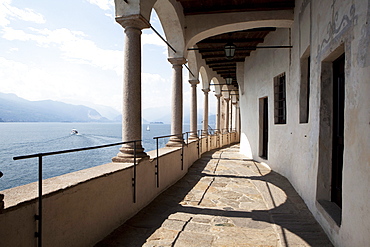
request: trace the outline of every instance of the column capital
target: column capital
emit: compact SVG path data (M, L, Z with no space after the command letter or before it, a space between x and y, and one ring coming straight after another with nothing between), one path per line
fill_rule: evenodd
M142 15L138 14L136 15L132 15L120 17L116 17L116 22L117 22L123 27L126 29L127 28L135 28L140 30L151 27L150 26L150 24Z
M215 95L219 100L221 98L222 94L221 93L219 94L215 94Z
M201 90L205 93L203 94L208 94L210 91L210 89L208 88L204 89Z
M230 101L230 98L229 97L225 97L224 100L228 102Z
M195 86L201 82L197 79L192 79L188 81L190 82L189 83L193 86Z
M168 61L173 65L182 65L186 63L186 59L182 57L177 57L173 58L168 58Z

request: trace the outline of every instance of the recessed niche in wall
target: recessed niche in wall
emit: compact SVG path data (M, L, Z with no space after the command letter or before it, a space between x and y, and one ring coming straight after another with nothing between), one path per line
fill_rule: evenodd
M344 46L339 46L329 57L322 61L321 65L320 120L319 151L319 157L316 198L321 206L339 227L341 224L342 193L343 162L344 140L344 128L345 76L345 61Z

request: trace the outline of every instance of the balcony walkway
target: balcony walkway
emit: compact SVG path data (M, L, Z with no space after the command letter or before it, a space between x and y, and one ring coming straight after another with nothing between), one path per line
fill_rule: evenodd
M95 246L126 246L130 247L139 246L167 246L184 247L199 246L203 247L212 246L332 246L329 240L304 203L285 177L274 172L259 163L245 159L239 152L239 145L234 146L203 154L202 158L193 164L186 176L158 197L153 202Z

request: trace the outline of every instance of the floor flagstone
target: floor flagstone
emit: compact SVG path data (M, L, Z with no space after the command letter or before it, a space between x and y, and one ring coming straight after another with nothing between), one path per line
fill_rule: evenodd
M257 162L247 159L239 153L239 145L229 147L206 153L190 168L187 175L159 196L149 205L125 223L96 245L97 247L122 246L132 247L139 246L151 247L158 246L190 247L195 246L207 247L238 246L333 246L304 203L286 178Z

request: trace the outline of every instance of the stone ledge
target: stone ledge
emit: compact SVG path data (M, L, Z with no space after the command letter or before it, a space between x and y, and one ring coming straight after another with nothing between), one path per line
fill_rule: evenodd
M342 216L342 211L340 207L333 202L325 200L319 200L318 199L317 204L320 205L322 210L320 210L320 207L318 207L319 211L323 212L323 211L328 215L330 219L332 219L339 228L341 226Z
M127 169L133 166L133 164L125 163L108 163L102 165L82 170L43 180L43 194L44 196L49 194L56 193L75 186L79 184L111 174L118 171ZM38 197L38 182L34 182L32 183L8 189L0 192L4 195L4 199L5 204L4 211L8 211L15 210L19 206L30 203L34 202Z
M126 163L113 162L109 163L66 174L59 176L46 179L43 180L43 196L60 192L68 188L70 188L82 183L108 175L118 171L124 170L134 166L132 163ZM9 211L14 210L19 206L31 203L38 199L38 182L34 182L32 183L0 191L0 213L3 211ZM168 155L181 149L181 147L166 147L159 149L159 157ZM147 153L150 157L150 163L157 158L155 149ZM1 196L5 199L6 200L2 200Z

